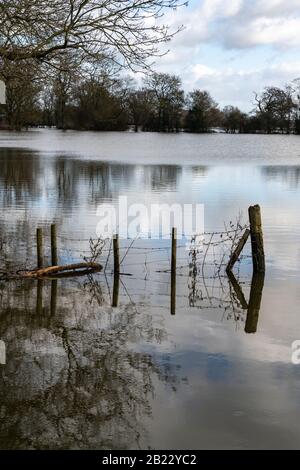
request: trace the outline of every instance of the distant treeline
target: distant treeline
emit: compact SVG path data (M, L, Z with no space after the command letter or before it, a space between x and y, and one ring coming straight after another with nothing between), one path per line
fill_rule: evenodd
M35 76L34 71L29 68L16 75L6 79L7 93L7 104L2 110L6 124L12 129L18 129L34 126L52 126L62 129L70 129L104 131L124 131L131 128L137 131L174 132L184 131L195 133L212 132L216 129L221 129L228 133L300 133L300 114L299 110L300 78L283 88L267 87L261 93L253 94L253 111L247 114L234 106L220 107L207 91L195 90L187 94L183 91L181 79L174 75L159 73L150 73L139 87L133 79L116 77L103 72L80 76L72 68L62 67L47 77Z

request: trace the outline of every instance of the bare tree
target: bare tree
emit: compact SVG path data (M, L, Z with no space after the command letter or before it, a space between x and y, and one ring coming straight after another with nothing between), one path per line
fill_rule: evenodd
M55 121L57 128L62 129L66 129L66 109L69 99L70 101L73 86L76 81L78 73L80 66L74 58L72 54L62 57L59 66L55 70L53 79L52 90L54 97L54 109Z
M228 133L235 133L237 132L241 133L245 131L245 125L247 121L247 114L243 113L238 107L232 106L228 105L230 106L225 106L222 112L223 122L223 126L227 134Z
M41 89L41 84L39 78L39 69L34 62L31 60L23 64L22 74L15 63L7 61L3 64L0 72L6 83L6 102L5 113L8 124L11 129L19 130L23 127L26 127L34 125L40 120L39 105L39 96Z
M294 107L294 124L295 132L296 134L300 134L300 78L295 78L297 79L294 79L290 85L290 86L292 93L292 98L295 106Z
M263 129L268 133L271 133L280 129L283 133L285 129L288 134L290 132L291 122L291 116L295 106L292 99L292 90L288 87L284 90L277 87L266 87L261 95L255 94L256 108L256 114L261 120Z
M184 102L184 92L182 88L182 83L180 77L164 73L154 73L144 79L145 87L152 96L152 100L154 112L153 121L150 125L150 130L165 131L178 131L180 127Z
M191 132L205 132L209 131L211 127L218 125L220 120L220 112L218 108L218 105L207 91L195 90L189 94L187 98L188 111L186 117L186 125L187 129Z
M152 94L149 90L145 89L138 90L131 90L127 98L129 113L131 119L131 123L133 124L135 132L138 132L139 128L143 130L153 111L153 105Z
M175 8L188 3L179 0L52 0L5 0L0 2L0 59L4 60L15 61L34 59L41 61L55 63L56 57L69 51L73 51L78 55L97 60L110 56L118 65L134 68L145 66L149 57L159 55L159 45L168 41L177 31L170 31L169 27L163 24L161 19L168 8Z

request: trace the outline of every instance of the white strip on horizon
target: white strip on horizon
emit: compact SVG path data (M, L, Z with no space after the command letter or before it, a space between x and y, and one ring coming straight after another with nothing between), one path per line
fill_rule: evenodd
M6 363L6 346L4 341L0 340L0 365L5 365Z
M6 91L5 84L4 82L0 80L0 105L2 104L6 104L6 93L5 93Z

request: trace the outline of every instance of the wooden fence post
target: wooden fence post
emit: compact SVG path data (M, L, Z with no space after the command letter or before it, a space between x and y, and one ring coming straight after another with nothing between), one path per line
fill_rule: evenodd
M260 205L256 205L249 207L249 215L251 238L252 249L253 269L254 273L265 273L265 259L264 248L262 226Z
M120 270L120 263L119 244L119 236L116 234L113 239L113 243L114 261L114 272L115 274L119 274Z
M55 224L52 224L51 227L51 256L52 266L57 266L58 264L57 245L57 229Z
M176 311L176 278L177 256L177 229L173 227L172 232L172 243L171 264L171 315L175 315Z
M38 228L36 233L37 247L37 262L38 268L43 268L43 262L44 264L43 255L43 232L41 228Z

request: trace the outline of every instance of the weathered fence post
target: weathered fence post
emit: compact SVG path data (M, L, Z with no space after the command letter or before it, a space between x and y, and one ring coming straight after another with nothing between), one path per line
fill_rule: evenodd
M172 232L172 243L171 264L171 315L175 315L176 311L176 281L177 249L177 229L173 227Z
M44 261L43 258L43 232L41 228L38 228L36 233L37 247L37 262L38 268L43 268Z
M119 236L116 234L113 239L113 243L114 261L114 272L115 274L119 274L120 270L120 263L119 244Z
M58 265L57 246L57 229L55 224L52 224L51 227L51 256L52 266L56 266Z
M254 273L265 273L265 259L264 248L262 226L260 205L256 205L249 207L249 214L250 228L252 249L253 269Z

